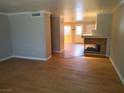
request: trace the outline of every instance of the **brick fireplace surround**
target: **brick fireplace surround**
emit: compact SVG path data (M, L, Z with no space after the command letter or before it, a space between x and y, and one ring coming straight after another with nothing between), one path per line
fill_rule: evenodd
M92 44L90 45L95 44L93 45L97 44L95 45L100 45L100 51L97 53L94 52L90 53L85 52L84 54L87 55L96 55L94 54L99 55L101 55L106 56L107 44L107 38L86 38L85 36L84 41L84 46L88 45L86 44Z

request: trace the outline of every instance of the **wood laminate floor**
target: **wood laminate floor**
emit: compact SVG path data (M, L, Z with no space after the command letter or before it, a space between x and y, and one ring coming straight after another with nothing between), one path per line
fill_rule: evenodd
M59 55L57 54L56 56L63 58L68 58L81 57L84 55L84 44L79 44L69 43L65 43L65 48L63 52Z
M121 83L117 75L110 62L107 58L84 57L77 57L65 58L60 55L62 54L53 54L53 56L50 60L46 62L29 60L23 59L11 59L0 63L0 93L124 93L124 87Z

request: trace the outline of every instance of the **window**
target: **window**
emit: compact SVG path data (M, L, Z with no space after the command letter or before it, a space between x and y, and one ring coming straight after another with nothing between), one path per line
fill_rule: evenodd
M87 26L86 24L86 34L92 34L93 30L94 32L95 27L96 26L92 24L88 24Z
M96 30L96 24L85 24L85 32L84 30L83 35L92 35L93 31Z
M83 26L76 26L76 35L82 35L82 29L83 31L82 27Z
M64 35L70 35L71 33L71 26L64 26Z

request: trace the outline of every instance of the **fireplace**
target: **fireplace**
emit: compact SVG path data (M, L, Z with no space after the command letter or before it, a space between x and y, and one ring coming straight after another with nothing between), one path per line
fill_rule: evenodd
M85 53L100 53L101 49L101 46L98 44L86 44L85 47Z
M84 41L84 54L87 55L106 55L107 41L107 39L105 38L86 38L85 36Z

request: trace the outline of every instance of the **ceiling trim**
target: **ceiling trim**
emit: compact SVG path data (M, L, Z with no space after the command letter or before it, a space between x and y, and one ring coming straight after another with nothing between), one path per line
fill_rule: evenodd
M12 13L8 13L8 16L16 15L27 14L38 13L51 15L51 12L46 11L42 10L40 11L32 11L22 12Z
M17 15L28 14L32 13L28 11L26 12L22 12L12 13L8 13L8 16Z
M97 13L97 15L103 15L108 14L112 14L112 12L100 12L102 13Z
M121 0L112 11L112 14L114 12L120 7L124 4L124 0Z
M34 13L38 13L38 12L42 14L46 14L51 15L51 12L46 11L42 10L40 11L33 11L21 12L12 13L8 13L0 12L0 15L6 15L10 16L15 15L28 14Z
M8 15L8 13L0 12L0 15Z
M40 10L42 11L38 11L41 13L51 15L51 12L43 10Z

